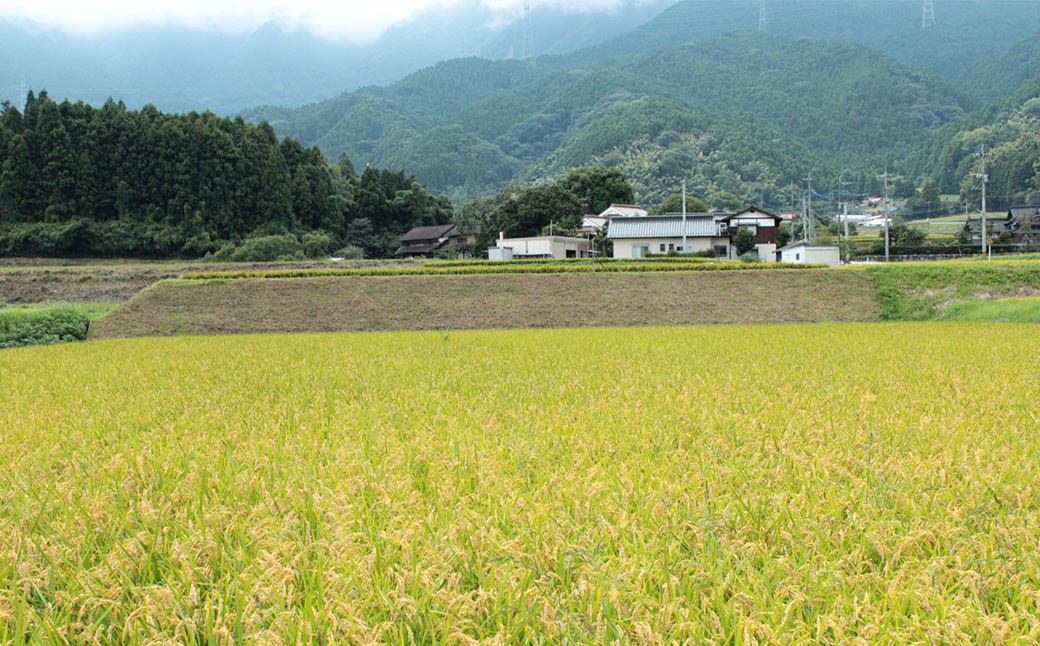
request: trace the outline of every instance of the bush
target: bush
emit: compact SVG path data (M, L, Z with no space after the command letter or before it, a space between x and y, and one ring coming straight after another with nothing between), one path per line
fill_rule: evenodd
M761 259L757 251L752 250L744 253L739 256L739 261L746 263L754 263L761 262Z
M233 243L225 243L221 248L205 257L206 261L225 262L279 262L321 258L326 258L330 256L329 250L332 242L331 236L322 231L314 231L303 234L300 239L292 234L269 235L245 239L237 246Z
M328 258L330 255L329 251L332 241L331 237L323 231L312 231L302 235L301 240L302 252L305 257L311 259Z
M364 258L364 251L361 247L353 245L348 245L335 252L334 256L348 260L359 260Z
M50 344L86 339L90 319L85 314L70 308L64 307L49 310L35 311L23 311L6 308L0 309L0 348Z

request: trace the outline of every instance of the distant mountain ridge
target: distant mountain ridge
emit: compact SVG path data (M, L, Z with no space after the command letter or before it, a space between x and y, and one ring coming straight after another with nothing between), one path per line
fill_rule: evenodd
M296 110L260 109L243 113L248 120L268 120L280 134L299 137L306 145L317 144L330 157L347 153L355 162L407 169L436 191L446 192L458 202L485 194L506 183L549 176L586 163L626 164L638 150L648 169L630 169L642 194L659 197L665 175L679 175L676 165L701 176L707 191L770 179L756 191L773 191L806 170L805 164L863 166L880 162L924 141L936 130L964 116L973 101L941 79L859 45L745 31L718 35L696 42L580 68L557 70L522 63L469 60L446 62L384 88L367 88ZM656 152L644 146L668 131L673 132ZM732 159L720 160L718 149L729 149ZM745 169L759 156L769 162ZM460 88L446 96L440 88ZM706 167L722 163L716 172Z
M475 0L425 11L406 22L389 28L375 43L359 45L320 38L305 30L269 23L250 33L239 34L177 26L140 26L92 36L74 36L55 29L0 18L0 97L20 105L29 89L45 90L56 99L82 100L99 107L109 96L135 109L149 103L164 111L182 112L210 110L225 115L256 105L298 106L363 86L390 83L410 73L443 60L475 56L499 60L520 57L523 25L518 15L487 8ZM672 0L645 0L602 11L570 11L551 6L535 6L530 15L533 50L537 55L559 54L620 34L654 16Z

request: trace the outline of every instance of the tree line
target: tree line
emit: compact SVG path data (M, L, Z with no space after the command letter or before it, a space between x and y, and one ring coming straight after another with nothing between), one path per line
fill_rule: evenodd
M448 223L454 212L448 199L428 193L425 187L405 172L366 167L359 175L346 155L332 165L317 147L304 148L296 138L278 139L268 123L253 124L208 113L164 114L149 105L136 112L111 99L98 109L80 102L55 102L45 93L29 93L22 111L7 102L0 103L0 255L65 256L199 257L253 237L318 232L326 237L331 248L354 245L370 256L391 256L401 234L412 227Z

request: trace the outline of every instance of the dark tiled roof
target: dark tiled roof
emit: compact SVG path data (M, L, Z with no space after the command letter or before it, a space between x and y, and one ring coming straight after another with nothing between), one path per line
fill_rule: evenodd
M441 225L419 227L415 227L399 238L404 243L417 241L436 240L447 236L455 230L455 225L451 224Z
M439 251L443 245L439 242L432 242L432 243L408 245L400 247L395 251L395 255L427 255Z

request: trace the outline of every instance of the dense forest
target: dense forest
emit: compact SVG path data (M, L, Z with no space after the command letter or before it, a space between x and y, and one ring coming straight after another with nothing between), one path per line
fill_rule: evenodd
M844 167L867 174L906 157L942 127L963 117L974 105L968 97L941 79L859 45L738 31L589 68L579 68L547 72L523 63L462 60L436 66L385 88L369 88L297 110L258 110L246 114L247 119L268 119L277 130L335 155L344 152L357 161L411 170L434 191L446 193L457 203L489 194L510 183L558 176L572 167L588 164L617 165L628 174L639 200L655 202L675 191L675 179L684 176L702 185L705 194L719 190L736 191L755 202L813 171L830 183Z
M452 207L446 199L434 196L405 172L366 168L359 176L347 156L332 166L318 148L305 148L294 138L277 139L271 126L206 114L164 115L149 105L137 112L111 101L97 109L81 103L56 103L44 93L28 95L23 112L5 102L0 117L0 255L201 256L259 236L315 234L310 237L326 252L349 244L373 256L392 254L399 235L413 226L443 223L451 219Z

